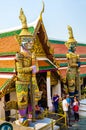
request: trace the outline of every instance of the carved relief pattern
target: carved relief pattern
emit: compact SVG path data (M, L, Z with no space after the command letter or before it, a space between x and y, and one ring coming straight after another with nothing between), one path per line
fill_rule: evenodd
M45 56L45 53L40 42L38 38L36 38L34 45L33 51L35 52L36 56Z

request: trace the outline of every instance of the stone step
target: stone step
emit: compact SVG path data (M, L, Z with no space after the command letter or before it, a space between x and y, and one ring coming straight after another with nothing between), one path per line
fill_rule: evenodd
M86 117L86 111L79 111L79 115L82 116Z
M82 109L86 110L86 106L81 106L80 105L79 110L84 110Z
M80 104L86 105L86 99L82 99L81 101L80 99Z
M86 108L79 108L79 111L86 111Z
M82 99L80 102L79 113L80 116L86 116L86 99Z

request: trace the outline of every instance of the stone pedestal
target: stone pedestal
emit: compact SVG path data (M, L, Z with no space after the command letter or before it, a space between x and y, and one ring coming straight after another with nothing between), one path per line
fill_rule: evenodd
M60 127L55 125L55 120L53 120L49 118L44 118L44 119L37 120L34 122L31 121L29 122L29 127L28 128L31 128L33 130L35 129L35 130L39 130L42 129L42 130L52 130L53 129L53 130L60 130ZM18 122L18 120L17 121L15 121L15 124L20 126L19 122ZM24 128L22 130L24 130ZM26 127L25 128L26 128ZM25 130L26 130L26 129Z
M5 119L5 111L4 107L6 106L4 104L5 100L4 102L4 98L3 96L0 102L0 119Z

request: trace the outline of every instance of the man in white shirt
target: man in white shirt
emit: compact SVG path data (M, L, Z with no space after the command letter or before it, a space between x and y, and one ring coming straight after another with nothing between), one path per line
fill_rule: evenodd
M70 127L71 126L69 121L69 117L68 110L69 105L66 99L66 96L63 97L62 106L63 110L65 115L66 115L66 119L68 127Z

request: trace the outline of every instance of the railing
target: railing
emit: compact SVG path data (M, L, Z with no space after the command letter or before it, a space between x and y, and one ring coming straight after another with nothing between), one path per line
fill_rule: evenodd
M51 119L53 116L54 115L56 115L54 116L58 118L55 118L55 123L59 125L61 124L61 126L66 127L67 127L67 122L66 115L64 114L51 112L48 111L47 115L51 115ZM54 118L53 117L53 119L54 119ZM62 121L63 120L65 121ZM62 122L63 122L63 123L62 124Z
M63 128L65 126L66 127L67 126L66 123L67 125L66 119L66 115L64 114L62 114L51 112L46 109L43 113L42 116L42 118L47 117L47 118L51 118L52 119L50 123L46 125L41 128L38 129L41 130L48 130L49 126L50 128L50 130L54 130L54 125L57 124L61 124ZM7 117L9 118L13 118L14 117L16 121L18 118L18 114L16 110L15 114L14 114L10 116ZM52 118L53 116L54 114L56 118L57 117L56 119ZM4 118L0 119L4 121L6 119ZM35 125L34 130L36 130L36 126ZM64 119L64 121L62 124L62 120Z
M62 116L60 118L55 121L58 122L62 120L63 118L64 120L63 126L67 127L65 126L67 126L67 122L66 115L64 114L58 114L58 116Z

